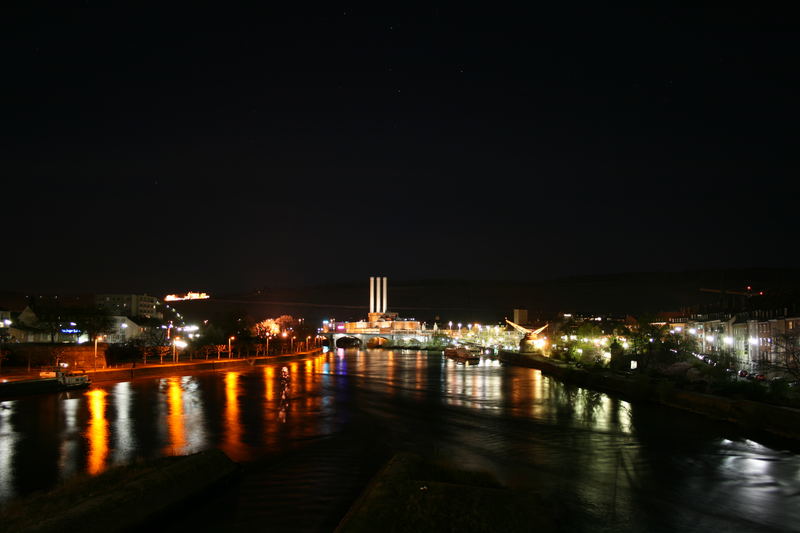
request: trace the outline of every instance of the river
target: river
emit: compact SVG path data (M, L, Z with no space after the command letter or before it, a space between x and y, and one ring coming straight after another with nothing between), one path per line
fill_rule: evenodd
M360 427L363 435L379 435L393 450L409 450L465 468L486 471L511 489L541 492L562 505L571 530L684 531L800 531L800 457L797 443L743 433L732 425L659 406L634 403L556 381L531 368L502 366L486 359L478 366L462 366L439 355L413 351L341 350L289 363L291 382L289 407L281 409L280 363L256 366L253 370L194 374L94 385L89 391L25 397L0 402L0 503L52 486L79 474L98 474L111 466L164 455L186 454L218 446L236 461L247 463L291 453L318 439Z

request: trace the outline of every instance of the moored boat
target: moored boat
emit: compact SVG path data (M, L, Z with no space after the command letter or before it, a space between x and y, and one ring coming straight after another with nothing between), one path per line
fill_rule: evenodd
M86 388L92 383L86 372L81 370L73 371L54 370L40 372L40 379L25 379L0 382L0 397L66 391Z
M470 351L464 347L458 346L460 347L449 347L444 350L444 355L457 361L458 362L463 362L469 364L479 363L481 357L476 353Z

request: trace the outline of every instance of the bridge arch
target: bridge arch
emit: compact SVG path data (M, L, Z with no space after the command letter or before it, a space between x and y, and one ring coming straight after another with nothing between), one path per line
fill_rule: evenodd
M337 336L335 339L334 346L336 348L343 348L362 347L363 343L362 339L356 336L345 335L341 336Z
M379 336L373 336L366 340L366 348L375 348L380 347L388 343L389 343L389 339Z

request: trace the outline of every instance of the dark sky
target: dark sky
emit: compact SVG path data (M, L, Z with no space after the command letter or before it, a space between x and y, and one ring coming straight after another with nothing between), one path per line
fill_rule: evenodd
M0 289L35 291L220 291L356 280L377 274L403 279L444 277L529 280L575 274L754 266L800 266L798 247L798 30L783 13L764 11L461 11L438 7L419 12L375 13L346 8L288 13L195 8L169 12L88 4L57 10L5 11L2 20L2 101L0 159L2 170Z

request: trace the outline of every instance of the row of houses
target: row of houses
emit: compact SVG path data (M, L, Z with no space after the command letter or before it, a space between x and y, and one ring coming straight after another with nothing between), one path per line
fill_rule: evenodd
M44 327L40 311L37 315L37 308L57 305L64 310L64 317L70 317L70 308L89 304L106 311L110 316L111 326L103 335L103 342L114 343L122 343L129 342L147 333L148 329L152 328L151 319L161 320L164 316L161 303L158 298L147 295L127 294L99 294L92 297L65 301L54 296L31 300L22 310L0 309L0 341L16 343L83 342L92 341L79 325L67 318L55 327Z
M786 346L783 340L787 334L800 334L800 314L793 306L774 309L759 309L737 312L692 313L687 316L670 316L665 321L674 333L695 336L702 353L711 355L725 353L731 354L741 368L752 370L766 369L782 362Z

